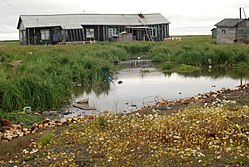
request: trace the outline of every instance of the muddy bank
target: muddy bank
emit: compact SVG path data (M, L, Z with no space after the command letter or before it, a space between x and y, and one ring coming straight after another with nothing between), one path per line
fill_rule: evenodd
M218 91L205 93L203 94L199 94L193 97L181 99L174 100L174 101L163 100L158 100L155 105L149 106L145 106L141 109L135 112L137 112L143 114L154 112L157 112L163 114L169 114L173 112L177 112L187 108L207 107L209 106L216 105L221 107L227 104L235 108L240 107L244 105L248 105L249 103L249 84L245 84L247 85L240 85L236 87L233 89L223 89Z

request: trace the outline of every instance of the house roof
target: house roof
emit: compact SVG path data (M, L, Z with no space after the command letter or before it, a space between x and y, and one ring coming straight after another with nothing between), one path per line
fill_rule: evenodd
M120 25L135 26L159 24L168 24L170 23L164 16L159 13L154 13L152 14L68 14L46 15L22 15L20 16L17 28L18 30L20 27L20 23L22 22L25 28L38 27L45 27L60 26L66 29L83 28L80 26L85 25Z
M245 19L237 19L231 18L227 18L225 19L224 19L216 24L215 25L215 26L220 27L234 27L243 21Z

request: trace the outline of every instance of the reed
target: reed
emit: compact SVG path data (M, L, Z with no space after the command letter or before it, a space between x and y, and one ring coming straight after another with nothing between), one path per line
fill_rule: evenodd
M0 46L0 110L8 112L21 110L25 106L29 105L35 110L48 110L57 109L64 105L71 97L73 90L73 83L81 83L86 89L93 87L99 92L98 85L108 85L106 78L114 73L116 69L112 63L135 57L149 58L153 61L163 63L160 67L163 71L171 70L180 72L185 69L190 70L197 70L189 66L201 68L211 65L214 66L226 66L230 68L235 68L242 71L249 68L249 48L245 45L236 44L234 45L216 45L214 40L209 36L188 36L182 37L182 41L160 42L143 42L121 43L100 43L93 45L81 45L29 46L20 46L16 43L1 43ZM14 68L11 63L18 60L22 62Z

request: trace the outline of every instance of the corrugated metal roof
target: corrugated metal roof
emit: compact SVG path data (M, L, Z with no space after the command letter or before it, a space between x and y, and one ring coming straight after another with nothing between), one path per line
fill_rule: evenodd
M238 24L244 20L245 19L237 19L231 18L228 18L224 19L216 24L215 25L215 26L220 27L234 27Z
M164 16L159 13L154 13L152 14L143 14L144 18L145 19L141 19L138 14L69 14L47 15L21 15L19 21L17 29L18 28L19 30L20 20L22 20L23 21L24 27L28 28L29 27L43 27L60 26L65 29L82 28L81 25L118 25L137 26L146 24L150 25L157 24L166 24L170 23Z

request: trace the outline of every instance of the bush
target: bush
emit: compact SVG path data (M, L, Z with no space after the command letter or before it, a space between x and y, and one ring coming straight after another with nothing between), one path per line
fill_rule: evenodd
M44 134L40 137L39 142L42 147L45 147L51 143L53 136L52 134Z

